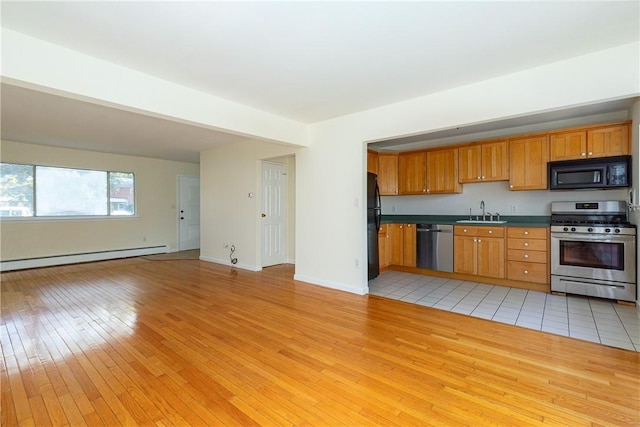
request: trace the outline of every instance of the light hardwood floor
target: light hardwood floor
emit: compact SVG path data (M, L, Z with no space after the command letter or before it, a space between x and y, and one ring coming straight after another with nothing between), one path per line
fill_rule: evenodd
M292 266L277 266L255 273L198 261L153 261L137 258L124 260L2 273L2 329L1 426L26 425L313 425L317 426L416 425L637 425L640 421L640 353L624 350L373 296L359 296L294 281Z

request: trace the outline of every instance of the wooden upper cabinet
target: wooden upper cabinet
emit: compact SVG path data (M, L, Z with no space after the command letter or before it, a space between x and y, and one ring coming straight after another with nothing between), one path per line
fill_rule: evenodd
M630 154L630 147L629 140L630 126L626 124L595 129L587 131L587 145L588 149L587 154L588 157L600 157L624 155Z
M550 135L550 161L626 155L630 154L629 136L630 126L627 124L622 124L596 128L570 131L566 132L556 133Z
M378 183L381 195L398 195L398 153L378 153Z
M458 166L459 172L459 183L467 183L480 182L482 174L481 170L482 168L482 162L481 158L482 154L482 149L480 144L464 147L458 148L459 154Z
M367 172L378 174L378 153L374 151L370 150L367 150Z
M578 159L587 157L587 131L576 131L574 132L570 132L555 134L551 134L549 144L551 161L561 160Z
M508 140L503 140L501 141L489 142L481 144L482 150L482 181L505 181L509 179L509 167L508 144Z
M452 149L446 149L430 151L426 152L426 194L462 193L462 187L459 182L458 177L458 150L454 148Z
M548 154L549 148L548 139L547 135L509 140L510 176L510 190L530 190L547 189L548 184L547 173Z
M501 140L499 141L486 142L466 147L459 147L459 159L458 163L460 183L484 182L497 181L505 181L509 179L509 171L508 140Z
M398 194L426 194L426 152L420 152L400 153L398 157Z

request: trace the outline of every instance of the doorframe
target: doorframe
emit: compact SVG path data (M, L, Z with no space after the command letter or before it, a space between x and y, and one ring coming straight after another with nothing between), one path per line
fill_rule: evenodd
M176 191L177 197L176 202L173 206L175 212L177 245L175 251L181 251L181 246L180 215L180 200L181 192L180 194L181 186L181 179L186 178L190 178L197 179L200 185L200 176L184 175L178 174L176 182L177 187ZM200 207L201 205L201 193L199 196ZM201 211L200 213L200 218L202 218Z

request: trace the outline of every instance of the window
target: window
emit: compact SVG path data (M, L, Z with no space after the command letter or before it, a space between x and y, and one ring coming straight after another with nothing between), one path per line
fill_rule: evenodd
M133 173L40 166L0 163L0 216L44 216L49 217L125 215L135 215L135 200L134 193L135 181Z

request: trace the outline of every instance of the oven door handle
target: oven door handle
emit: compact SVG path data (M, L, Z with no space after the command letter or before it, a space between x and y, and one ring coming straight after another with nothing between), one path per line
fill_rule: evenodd
M613 243L622 242L631 242L635 241L635 235L600 235L596 234L590 235L581 234L565 233L551 233L551 238L575 241L596 242L609 242Z
M625 284L618 284L614 282L607 282L603 281L597 282L591 282L586 279L582 279L579 281L568 279L561 278L560 281L569 284L575 284L583 286L587 285L588 286L605 286L613 288L621 289L625 289Z

